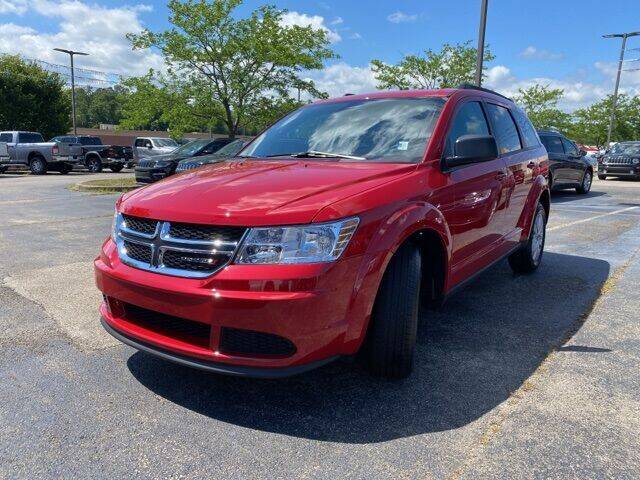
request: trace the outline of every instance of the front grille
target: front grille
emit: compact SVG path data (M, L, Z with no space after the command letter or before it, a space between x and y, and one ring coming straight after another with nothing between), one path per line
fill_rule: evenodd
M183 163L179 164L176 171L178 171L178 172L191 170L199 167L201 165L198 163L193 162L191 163Z
M210 325L153 311L130 304L125 304L125 315L128 320L148 330L156 332L172 338L177 338L202 347L209 347L211 330Z
M180 223L172 223L170 229L170 235L175 238L181 239L192 240L208 241L212 242L217 240L227 242L233 242L239 240L243 234L246 228L238 227L230 227L214 226Z
M156 163L156 160L141 160L138 162L138 166L140 167L147 168L154 167Z
M251 355L260 355L291 356L296 352L296 347L292 342L285 338L277 335L266 333L248 330L229 328L224 327L221 331L219 350L224 353L230 354Z
M125 215L123 215L125 222L125 227L136 232L142 233L148 235L154 234L158 223L159 222L155 220L147 219Z
M124 241L124 246L127 255L137 261L147 263L151 263L152 259L152 252L150 246L132 242Z
M632 164L632 160L631 158L619 157L611 157L607 159L607 163L611 165L630 165Z
M116 218L116 242L120 258L122 262L135 268L170 275L192 278L202 278L212 275L229 263L235 254L246 231L245 227L233 227L167 222L128 216L119 213Z

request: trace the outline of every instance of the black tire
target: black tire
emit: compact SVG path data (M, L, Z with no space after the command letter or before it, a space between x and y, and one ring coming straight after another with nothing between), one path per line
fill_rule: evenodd
M372 315L367 338L366 354L370 371L376 375L392 379L406 378L412 372L417 330L421 275L421 259L419 250L410 243L400 248L389 263L378 292Z
M536 270L539 266L541 262L544 250L544 246L546 238L546 222L547 224L546 212L542 204L538 203L533 221L529 238L525 245L508 257L508 261L510 266L515 273L530 273ZM538 228L541 228L541 239L538 235ZM542 226L536 223L542 221ZM539 250L538 254L535 253Z
M593 174L590 170L586 170L584 174L583 173L583 178L579 187L576 187L576 192L579 194L585 194L589 193L592 185L593 179Z
M125 165L119 164L115 164L117 165L113 165L109 166L109 169L114 173L118 173L123 170L124 166Z
M607 176L602 174L598 174L598 179L601 180L606 180L607 178Z
M94 155L92 155L86 160L85 165L89 172L94 173L98 173L102 172L102 163L100 158Z
M43 175L47 173L48 167L46 160L42 157L38 155L31 158L29 165L30 170L32 174L37 175Z

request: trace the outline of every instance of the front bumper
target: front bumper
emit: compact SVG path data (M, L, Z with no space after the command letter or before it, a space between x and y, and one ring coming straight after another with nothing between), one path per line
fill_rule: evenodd
M598 173L603 175L618 176L634 176L632 177L640 176L640 165L622 165L600 164L598 167Z
M167 177L173 173L173 167L150 167L152 168L140 167L139 166L135 168L135 178L138 183L152 183L160 180Z
M158 274L132 268L120 262L112 242L108 240L95 264L96 284L106 297L100 309L106 330L126 344L178 363L226 374L274 378L291 375L322 365L341 355L355 353L355 342L344 342L349 322L364 322L349 313L354 283L361 257L357 256L330 264L263 266L230 265L207 279L191 279ZM226 329L258 332L285 338L295 346L295 352L289 355L251 354L226 352L221 340ZM127 312L127 305L178 318L206 329L208 338L195 341L191 337L172 333L139 321Z

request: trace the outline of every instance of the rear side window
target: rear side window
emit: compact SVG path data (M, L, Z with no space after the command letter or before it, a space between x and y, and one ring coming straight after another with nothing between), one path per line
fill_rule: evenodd
M540 138L548 153L560 154L564 154L564 150L562 145L562 141L560 137L554 135L550 136L548 135L544 135L540 137Z
M468 102L458 110L448 134L445 150L445 156L451 156L455 155L455 142L462 136L471 134L478 135L489 135L489 131L485 115L479 102Z
M508 109L494 104L487 104L487 111L494 128L494 133L498 145L499 153L504 154L522 149L518 132L513 119Z
M522 139L525 148L538 147L540 143L538 136L533 126L528 118L525 113L521 110L516 108L511 110L514 117L522 135Z
M43 142L44 140L41 134L37 133L19 133L18 136L18 143L34 143Z
M10 133L4 133L0 134L0 142L5 142L9 143L13 141L13 135Z

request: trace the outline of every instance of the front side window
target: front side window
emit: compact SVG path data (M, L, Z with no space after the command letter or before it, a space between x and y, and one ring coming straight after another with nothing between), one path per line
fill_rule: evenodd
M388 98L368 100L349 100L311 105L297 110L276 123L261 135L241 153L240 157L271 157L297 155L335 157L361 161L417 163L422 160L425 150L445 101L441 98Z
M475 101L466 103L460 108L456 114L451 127L447 136L445 151L445 157L450 157L455 155L455 144L458 138L465 135L489 135L489 128L483 111L480 103Z
M565 153L570 156L579 156L579 151L575 144L572 142L564 138L562 138L563 145L565 150Z
M522 149L517 129L508 109L494 104L487 104L487 111L492 123L494 129L494 133L500 154L505 154Z
M10 133L4 133L0 134L0 142L12 143L11 142L13 141L13 135Z

